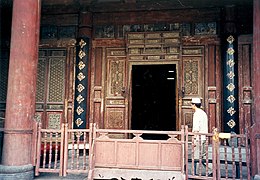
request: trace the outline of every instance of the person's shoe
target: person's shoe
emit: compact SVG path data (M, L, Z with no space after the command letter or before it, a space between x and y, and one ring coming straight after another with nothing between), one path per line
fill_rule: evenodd
M211 171L209 174L208 172L208 177L213 177L213 173Z

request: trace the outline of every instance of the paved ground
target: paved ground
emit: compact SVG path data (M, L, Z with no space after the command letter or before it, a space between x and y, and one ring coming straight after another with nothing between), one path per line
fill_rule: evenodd
M73 174L69 174L65 177L58 177L60 176L56 173L40 173L40 176L34 178L34 179L39 180L61 180L59 179L68 180L76 180L74 179L81 180L86 180L87 178L87 174L79 174L77 175Z
M35 177L36 180L61 180L59 179L68 180L76 180L74 179L81 180L87 180L87 174L69 174L65 177L58 177L60 176L56 173L40 173L40 175L39 177ZM246 179L247 179L247 174L246 167L243 167L243 172L242 170L243 177L241 178ZM232 168L233 167L229 166L228 175L229 173L229 178L232 179ZM221 170L222 177L225 177L225 169L224 165L222 165ZM189 162L189 171L191 171L191 166ZM204 169L202 174L206 174L205 173ZM191 174L191 172L188 173Z

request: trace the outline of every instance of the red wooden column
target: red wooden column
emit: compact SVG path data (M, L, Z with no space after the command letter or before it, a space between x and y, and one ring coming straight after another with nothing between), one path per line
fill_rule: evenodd
M0 177L11 177L11 179L33 179L32 152L32 123L34 118L35 110L36 76L37 71L39 34L40 0L28 0L24 1L18 0L14 0L13 3L12 30L11 37L10 58L9 65L8 84L6 108L6 117L4 131L4 140L2 160L2 165L0 168Z
M92 17L92 13L87 11L82 11L80 12L79 21L79 25L78 36L81 37L86 37L91 38L92 36L92 22L93 18Z
M254 7L253 24L253 66L252 64L253 70L253 85L252 83L253 89L253 123L254 123L251 130L251 149L252 171L253 175L256 175L254 179L260 179L260 85L259 81L260 75L260 0L254 0L253 9Z

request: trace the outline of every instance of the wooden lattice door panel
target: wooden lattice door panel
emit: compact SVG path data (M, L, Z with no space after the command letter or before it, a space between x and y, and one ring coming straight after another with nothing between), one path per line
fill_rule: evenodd
M66 50L58 50L50 49L48 50L40 50L39 54L38 69L37 80L36 103L36 111L37 111L36 115L37 119L43 123L43 127L52 129L55 128L60 128L62 121L64 105L65 87L65 81L66 59Z
M192 117L191 100L192 97L197 97L201 98L203 103L204 95L204 69L203 71L204 65L204 48L201 46L185 46L184 48L183 46L182 57L182 95L181 114L182 120L181 124L184 125L188 125L189 129L193 128L192 127ZM201 106L205 106L204 102Z
M105 105L104 124L104 128L125 129L129 128L128 127L127 116L127 106L126 83L126 60L125 49L114 48L109 48L111 49L107 49L106 75L106 79L105 98Z

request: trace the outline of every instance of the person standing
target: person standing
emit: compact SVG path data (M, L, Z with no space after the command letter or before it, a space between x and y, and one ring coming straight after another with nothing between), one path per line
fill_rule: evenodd
M201 108L201 102L200 98L192 98L191 105L193 110L195 111L193 115L193 121L192 132L197 133L208 133L208 117L206 113ZM194 163L194 170L196 174L196 165L200 158L201 158L205 157L206 151L205 146L206 140L206 136L204 135L196 135L195 138L194 158L195 162ZM212 168L208 166L208 174L211 175L212 175ZM206 166L205 163L201 163L205 166Z

